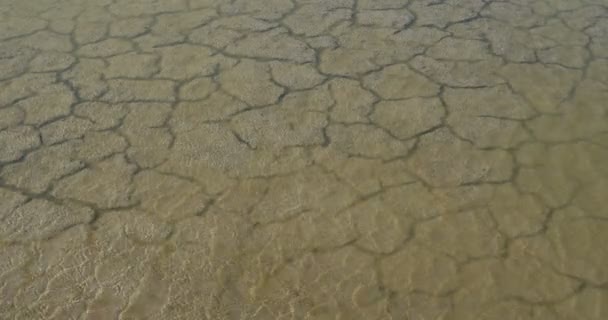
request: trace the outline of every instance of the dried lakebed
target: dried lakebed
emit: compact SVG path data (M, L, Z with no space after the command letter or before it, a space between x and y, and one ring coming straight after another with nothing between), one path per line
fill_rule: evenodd
M0 320L201 319L483 320L608 320L608 0L75 0L0 0Z

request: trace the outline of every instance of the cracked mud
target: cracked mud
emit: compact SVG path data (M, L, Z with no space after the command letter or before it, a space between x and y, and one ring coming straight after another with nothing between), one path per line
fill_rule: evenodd
M175 319L510 320L608 320L608 0L55 0L0 0L0 320L56 319Z

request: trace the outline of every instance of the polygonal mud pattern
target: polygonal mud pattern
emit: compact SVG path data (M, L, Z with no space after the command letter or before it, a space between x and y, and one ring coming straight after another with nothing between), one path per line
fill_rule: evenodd
M211 319L514 320L608 320L608 200L608 0L99 0L0 0L0 319Z

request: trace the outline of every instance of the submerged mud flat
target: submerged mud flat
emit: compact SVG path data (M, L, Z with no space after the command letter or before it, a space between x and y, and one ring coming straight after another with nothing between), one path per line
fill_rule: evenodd
M604 0L343 0L329 1L313 0L0 0L0 319L393 319L608 320L608 2Z

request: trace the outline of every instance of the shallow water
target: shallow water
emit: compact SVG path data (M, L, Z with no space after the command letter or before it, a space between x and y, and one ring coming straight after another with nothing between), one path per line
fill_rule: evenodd
M491 320L571 320L608 319L608 2L604 0L335 0L71 0L0 0L0 319L194 319Z

